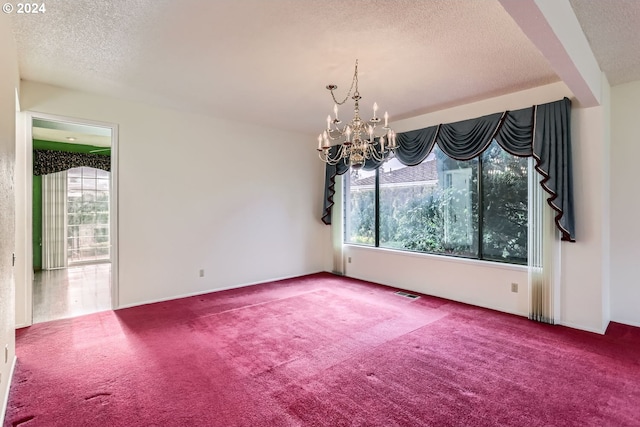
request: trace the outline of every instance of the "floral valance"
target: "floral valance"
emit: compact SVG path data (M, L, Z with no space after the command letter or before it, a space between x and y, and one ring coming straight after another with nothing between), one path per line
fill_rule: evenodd
M494 139L504 149L514 155L522 157L534 156L537 171L542 175L541 185L550 196L546 199L556 213L555 220L557 227L561 232L563 240L575 241L570 128L571 102L568 98L515 111L507 111L460 122L439 125L397 134L398 147L394 155L400 162L408 166L420 164L429 154L437 144L442 151L450 157L457 160L468 160L482 154ZM335 182L335 177L345 173L349 168L341 161L336 165L326 165L326 172L324 205L322 219L325 224L330 224ZM364 169L376 169L381 163L369 161L364 165ZM333 156L338 147L332 147Z
M49 174L64 171L73 168L85 166L110 171L111 167L111 159L109 155L105 155L89 153L79 153L60 151L35 149L33 156L33 174L37 176Z

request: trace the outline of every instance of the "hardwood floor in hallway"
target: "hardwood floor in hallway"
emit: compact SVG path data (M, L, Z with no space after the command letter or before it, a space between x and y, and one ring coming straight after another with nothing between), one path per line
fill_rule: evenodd
M33 288L33 323L39 323L58 319L78 316L111 309L110 281L111 277L111 263L106 263L75 266L64 269L35 272Z

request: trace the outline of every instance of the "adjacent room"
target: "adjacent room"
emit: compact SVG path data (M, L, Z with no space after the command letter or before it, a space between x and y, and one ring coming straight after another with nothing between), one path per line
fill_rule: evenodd
M108 1L60 0L28 4L7 2L0 17L0 416L4 426L421 426L640 425L640 295L636 243L640 239L633 163L640 153L635 123L640 115L640 3L615 0L379 0Z
M110 211L111 129L33 118L31 132L33 148L32 226L33 244L33 324L111 309L111 294Z

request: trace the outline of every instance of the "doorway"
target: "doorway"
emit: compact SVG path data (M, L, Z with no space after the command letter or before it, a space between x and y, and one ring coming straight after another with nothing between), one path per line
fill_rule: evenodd
M36 323L87 314L117 308L117 159L115 155L117 142L117 126L38 114L31 114L28 140L31 144L33 174L31 186L32 220L31 229L32 279L28 290L32 323Z

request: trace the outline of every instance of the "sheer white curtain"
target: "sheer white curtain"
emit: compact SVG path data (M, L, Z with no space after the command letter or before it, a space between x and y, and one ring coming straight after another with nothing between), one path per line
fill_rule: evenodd
M553 324L560 323L560 237L554 222L555 213L546 200L548 195L539 184L543 177L533 168L533 158L529 159L529 186L528 265L529 299L529 318L541 322Z
M67 197L67 171L42 175L42 216L42 268L47 270L67 267L67 249L66 245L67 229L66 223Z

